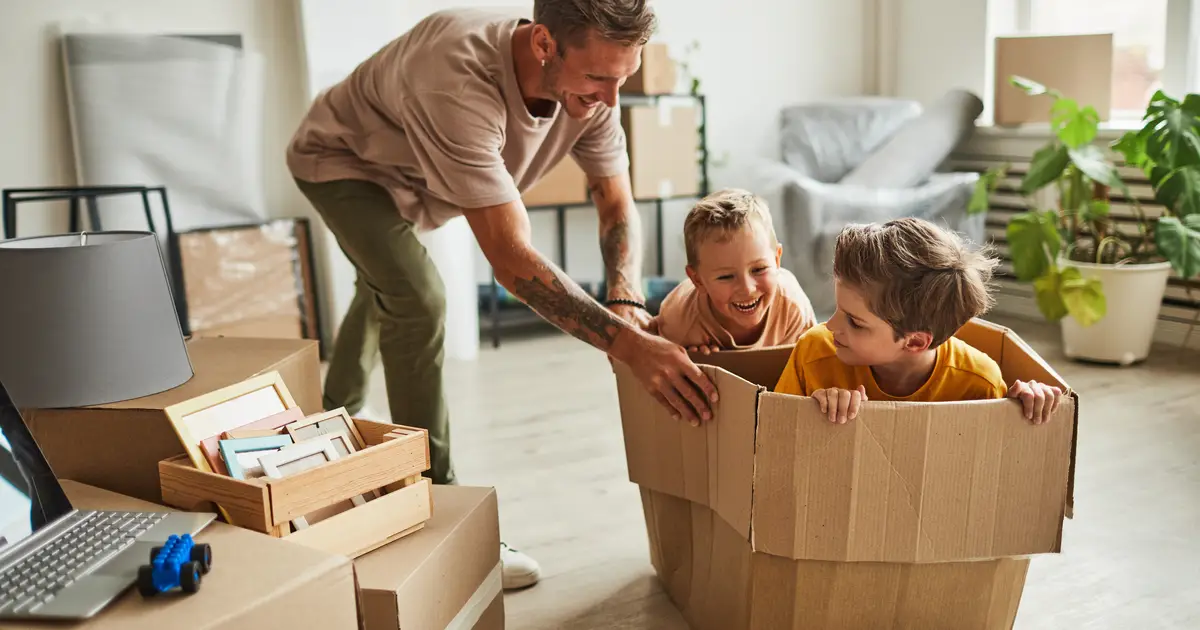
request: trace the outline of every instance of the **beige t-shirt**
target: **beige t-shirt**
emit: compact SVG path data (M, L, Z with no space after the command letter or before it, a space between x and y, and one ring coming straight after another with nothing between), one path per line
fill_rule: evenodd
M287 166L296 178L314 183L340 179L366 179L389 190L402 216L422 230L434 229L468 209L513 202L569 153L589 176L606 177L629 170L625 136L617 109L601 107L589 120L574 120L558 104L548 117L533 117L523 101L515 73L512 46L513 31L523 20L475 10L448 10L432 14L364 62L351 75L316 98L287 150Z
M795 344L801 335L816 323L812 305L795 277L790 271L780 268L778 280L779 288L774 301L769 308L762 335L751 344L737 344L732 336L719 322L713 312L707 298L701 295L690 280L685 280L673 289L663 301L657 320L660 336L685 347L714 343L724 350L759 348Z

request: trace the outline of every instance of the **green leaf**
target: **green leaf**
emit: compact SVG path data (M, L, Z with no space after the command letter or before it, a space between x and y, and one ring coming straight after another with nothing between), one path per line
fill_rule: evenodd
M1158 219L1155 230L1155 240L1158 250L1170 263L1179 276L1187 280L1200 273L1200 214L1192 214L1181 220L1175 217L1162 217Z
M1058 270L1050 268L1049 273L1034 280L1035 297L1039 309L1048 321L1058 321L1069 313L1061 295L1061 279Z
M1179 216L1191 216L1200 213L1200 166L1193 165L1169 172L1161 179L1156 181L1155 195L1160 202Z
M1092 106L1081 107L1072 99L1059 98L1054 104L1051 111L1051 122L1053 131L1065 145L1071 148L1078 148L1089 144L1095 139L1098 132L1099 114Z
M990 194L995 191L1002 179L1007 175L1008 165L993 167L986 170L977 181L967 208L968 216L987 212L990 207Z
M1119 140L1112 145L1112 149L1121 154L1127 165L1145 170L1152 162L1146 153L1146 139L1140 132L1128 131Z
M1009 78L1009 83L1031 96L1037 96L1052 93L1047 87L1040 83L1024 77L1015 75Z
M1020 280L1029 282L1043 275L1052 267L1052 257L1057 255L1061 248L1061 238L1055 225L1056 214L1052 211L1033 211L1014 216L1007 227L1006 234L1015 273Z
M1103 151L1095 145L1089 145L1068 149L1068 155L1071 162L1091 180L1113 188L1124 190L1125 186L1112 162L1107 159Z
M1106 300L1101 282L1094 278L1084 279L1077 268L1067 267L1062 270L1060 278L1060 295L1068 313L1083 327L1088 327L1100 320L1106 315Z
M1029 169L1021 183L1021 192L1026 195L1030 195L1057 179L1062 173L1068 164L1070 159L1067 147L1060 145L1047 145L1036 152L1033 157Z
M1111 209L1111 205L1107 200L1101 199L1091 199L1085 208L1083 215L1084 220L1093 221L1105 219L1109 216Z
M1176 169L1186 166L1200 164L1200 121L1197 117L1200 112L1200 101L1194 98L1182 104L1159 91L1155 95L1147 109L1146 122L1143 130L1146 134L1146 153L1150 159L1169 169Z

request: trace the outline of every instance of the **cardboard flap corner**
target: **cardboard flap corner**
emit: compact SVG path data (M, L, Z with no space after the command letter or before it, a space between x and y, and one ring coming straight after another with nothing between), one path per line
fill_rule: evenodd
M754 442L758 397L763 388L720 368L704 365L700 367L718 389L720 400L713 406L714 418L696 427L675 418L637 381L628 365L614 363L629 477L640 486L710 507L738 531L749 537L752 481L754 462Z

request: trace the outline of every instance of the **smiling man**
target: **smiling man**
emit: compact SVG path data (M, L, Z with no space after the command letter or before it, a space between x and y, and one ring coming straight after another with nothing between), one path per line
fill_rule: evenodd
M361 409L376 356L382 359L392 421L429 429L433 482L455 483L442 376L445 300L441 278L416 235L464 214L499 282L552 324L631 366L644 385L681 420L709 420L716 390L680 347L644 331L650 321L641 292L641 231L628 176L629 163L617 103L618 87L638 69L641 48L655 28L655 18L646 0L534 0L534 21L467 10L436 12L365 61L345 80L318 96L291 142L286 158L292 174L357 270L356 294L337 336L325 385L325 408ZM568 155L584 169L598 214L608 290L606 305L599 304L530 244L530 222L519 196ZM531 559L502 546L506 589L536 583L539 569Z

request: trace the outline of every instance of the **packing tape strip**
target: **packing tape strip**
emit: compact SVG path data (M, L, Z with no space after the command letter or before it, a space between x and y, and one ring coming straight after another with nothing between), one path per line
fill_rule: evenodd
M472 630L494 600L502 591L502 563L497 564L463 607L448 625L445 630Z
M664 127L669 127L672 123L672 106L667 98L660 98L658 101L658 118L659 126Z

